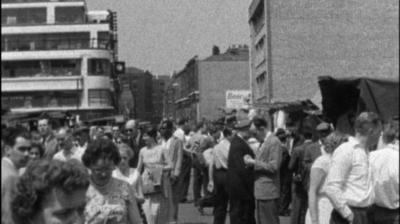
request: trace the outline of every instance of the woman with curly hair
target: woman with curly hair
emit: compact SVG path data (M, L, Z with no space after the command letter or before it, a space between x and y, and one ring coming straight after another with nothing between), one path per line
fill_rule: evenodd
M25 172L18 181L16 187L11 203L13 220L17 224L50 224L57 223L62 224L77 223L83 223L84 219L83 214L83 209L85 205L85 194L89 184L89 176L87 170L78 161L72 161L64 162L52 160L35 160L29 164Z
M330 217L333 207L331 203L324 193L323 189L325 185L325 180L329 170L331 162L331 157L335 149L348 140L346 136L338 132L334 132L326 137L323 147L326 153L317 158L313 164L311 168L310 177L310 186L308 194L309 199L309 209L306 215L306 224L329 224Z
M139 214L134 190L129 185L127 182L112 177L112 173L121 160L119 152L115 144L110 140L100 138L89 143L88 147L82 157L82 162L90 171L90 185L86 195L85 219L85 224L101 224L105 223L122 224L141 224L142 222Z

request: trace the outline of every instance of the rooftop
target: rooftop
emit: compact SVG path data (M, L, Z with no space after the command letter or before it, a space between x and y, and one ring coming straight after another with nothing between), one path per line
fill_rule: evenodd
M233 45L227 49L225 53L213 55L201 61L248 61L249 59L249 49L247 45Z

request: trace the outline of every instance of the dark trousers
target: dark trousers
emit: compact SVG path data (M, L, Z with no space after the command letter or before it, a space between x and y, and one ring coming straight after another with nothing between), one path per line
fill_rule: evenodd
M279 212L282 216L283 215L289 214L289 206L291 202L292 198L292 186L291 188L292 183L290 177L288 178L290 179L280 179L282 180L281 185L281 189L279 201Z
M280 223L279 218L279 199L274 199L270 200L256 200L256 218L257 224L278 224Z
M229 198L228 190L227 175L227 171L225 170L219 170L215 169L214 172L214 191L215 195L214 206L214 224L225 224L226 217Z
M186 199L186 196L187 198L189 188L191 175L192 161L191 157L185 154L183 155L183 159L180 177L180 183L182 191L180 197L179 201Z
M201 194L202 190L206 193L207 191L208 179L208 171L207 167L201 165L195 162L194 161L193 172L193 190L194 200L196 204L201 197L202 196Z
M229 210L230 219L230 223L233 224L255 224L255 213L254 215L255 209L255 203L254 199L239 199L234 197L230 197L229 200L230 212Z
M391 209L385 208L375 205L373 205L368 211L368 216L369 224L399 224L399 209Z
M350 207L350 208L354 215L354 219L352 223L353 224L368 224L368 213L367 215L368 209L366 208L358 208ZM331 224L349 224L348 220L342 217L341 214L334 209L331 214L330 223Z
M306 212L308 208L308 198L306 194L304 193L298 193L299 189L296 189L296 187L301 187L294 184L293 183L294 191L292 201L291 221L290 223L293 224L304 224L305 220Z

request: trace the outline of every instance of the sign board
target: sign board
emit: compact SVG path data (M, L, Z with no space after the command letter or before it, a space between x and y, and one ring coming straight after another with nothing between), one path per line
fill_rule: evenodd
M239 109L244 107L248 107L251 99L251 91L249 90L227 90L226 93L226 108L229 109Z

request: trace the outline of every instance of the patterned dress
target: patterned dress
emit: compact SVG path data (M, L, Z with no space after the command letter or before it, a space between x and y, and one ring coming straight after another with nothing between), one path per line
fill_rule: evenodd
M86 224L124 224L128 223L128 203L136 203L134 196L134 192L127 182L113 178L112 177L107 185L103 187L98 187L92 184L89 187L86 194L86 199L87 203L84 211Z

